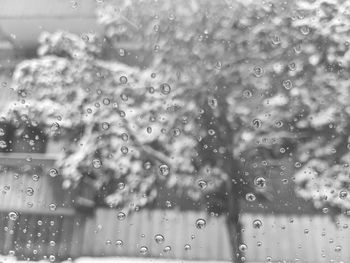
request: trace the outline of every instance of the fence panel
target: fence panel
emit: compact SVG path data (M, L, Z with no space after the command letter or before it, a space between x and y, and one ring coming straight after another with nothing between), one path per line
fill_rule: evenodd
M148 247L148 253L144 256L153 257L181 258L193 260L230 260L231 253L224 217L209 217L203 213L191 212L182 212L175 210L160 210L150 211L146 210L128 215L124 220L117 220L117 211L112 209L97 209L95 217L87 218L81 215L72 213L63 215L46 213L19 213L17 220L9 220L8 211L0 212L0 253L7 254L12 250L17 257L24 259L29 258L38 260L53 255L58 259L82 256L142 256L139 251L143 245ZM348 229L350 219L342 215L335 224L327 216L295 216L252 214L242 214L241 219L243 227L243 241L248 247L246 254L247 262L265 262L269 256L274 261L294 262L297 258L300 262L328 262L332 260L350 262L350 252L346 249L350 236ZM195 222L200 217L207 220L206 229L196 229ZM157 244L154 239L155 234L161 234L166 238L163 243ZM254 228L253 223L254 219L260 219L263 224L261 228ZM167 253L163 251L165 246L171 246L171 251ZM116 240L123 240L123 246L116 246ZM185 251L184 244L190 244L191 249Z

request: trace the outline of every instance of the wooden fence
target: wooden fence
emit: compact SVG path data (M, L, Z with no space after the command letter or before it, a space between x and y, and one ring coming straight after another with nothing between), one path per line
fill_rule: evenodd
M181 212L173 210L163 211L159 210L151 211L145 210L130 215L121 221L117 219L117 211L106 209L99 209L94 217L86 218L72 214L60 215L52 215L21 213L16 221L9 219L8 212L0 212L0 254L14 253L19 258L41 259L54 254L57 260L69 257L90 256L140 256L140 246L147 246L148 252L146 256L204 260L215 260L230 261L230 249L223 217L209 218L202 214L193 212ZM347 248L350 236L347 226L350 222L347 218L341 217L338 222L331 222L329 218L324 216L297 216L299 217L243 214L241 218L244 228L244 242L247 246L246 256L248 262L266 262L270 257L273 262L331 262L350 261L350 252ZM202 216L208 221L205 229L198 230L195 226L195 220ZM161 244L157 244L154 239L155 234L162 234L166 240ZM264 225L260 228L255 230L252 223L255 219L260 219ZM164 246L171 246L171 252L163 252ZM117 246L117 240L122 240L123 246ZM190 250L185 249L186 244L191 246Z

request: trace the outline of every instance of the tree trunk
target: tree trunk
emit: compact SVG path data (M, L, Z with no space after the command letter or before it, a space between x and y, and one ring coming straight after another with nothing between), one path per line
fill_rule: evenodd
M239 221L239 199L238 190L234 188L231 181L226 184L227 188L228 197L227 204L227 208L228 206L226 220L227 229L231 246L232 263L243 263L242 257L244 256L243 252L239 250L240 243L242 245L241 225Z

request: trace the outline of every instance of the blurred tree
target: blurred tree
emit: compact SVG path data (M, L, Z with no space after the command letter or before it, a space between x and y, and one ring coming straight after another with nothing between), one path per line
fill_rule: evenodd
M349 3L341 0L291 1L197 1L126 1L115 4L102 4L97 18L104 27L104 37L99 37L87 34L80 37L69 33L44 34L40 39L39 58L19 63L14 74L14 89L19 93L20 101L9 113L13 120L19 119L43 124L54 138L64 137L68 143L58 165L67 188L88 182L97 192L103 193L107 204L137 210L153 200L157 194L157 185L162 182L187 192L193 199L205 198L204 208L213 214L225 214L233 251L233 262L243 262L245 247L240 245L239 201L242 197L251 202L260 196L265 196L270 170L281 166L281 160L287 160L296 175L288 179L298 184L296 191L304 198L313 200L316 206L341 211L349 208L349 115L349 44L347 35L349 27ZM131 67L116 61L131 55L124 42L138 44L140 55L136 57L142 67Z

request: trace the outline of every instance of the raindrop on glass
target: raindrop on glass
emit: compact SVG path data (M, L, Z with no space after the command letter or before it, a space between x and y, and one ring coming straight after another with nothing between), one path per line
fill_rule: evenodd
M123 241L121 240L116 240L115 244L118 248L119 247L123 246Z
M255 219L253 222L253 227L256 229L260 229L262 226L262 221L259 219Z
M122 84L126 84L128 80L126 76L122 76L120 77L120 81Z
M256 200L256 196L252 193L247 193L246 196L246 200L252 202Z
M101 160L99 159L93 159L92 162L92 166L97 169L101 168L102 164Z
M167 166L169 165L163 164L159 166L159 169L160 175L165 176L169 175L170 173L170 168Z
M110 126L110 124L106 122L103 122L102 125L102 129L104 130L108 130Z
M140 254L145 255L148 253L148 248L145 246L141 246L139 252L140 250Z
M121 147L121 151L123 154L127 154L129 150L128 147L124 146Z
M164 83L160 85L160 90L162 94L167 95L171 92L171 88L169 84L165 83Z
M55 203L51 203L50 205L49 203L49 210L51 211L55 211L57 209L57 205Z
M198 186L202 189L205 189L207 186L207 182L203 180L199 180L198 182Z
M260 188L264 188L266 185L266 179L263 177L259 177L255 178L254 182L255 186L256 186Z
M127 135L129 134L123 133L122 132L121 137L123 141L128 141L129 136Z
M170 246L166 246L165 248L164 246L163 252L168 253L171 251L171 247Z
M185 251L187 251L191 250L191 245L189 244L185 244L184 247Z
M348 192L345 190L341 190L339 193L339 197L340 199L344 199L348 196Z
M7 145L6 141L2 140L0 140L0 148L4 149L5 147L6 149Z
M253 94L252 93L250 90L247 89L243 91L243 97L249 99L247 98L251 98Z
M259 78L262 77L263 73L264 75L264 70L263 68L259 66L255 66L253 69L253 73L255 77Z
M34 189L30 187L27 187L26 190L26 194L29 196L33 196L34 192Z
M50 177L54 177L53 178L57 176L58 176L58 172L57 169L53 168L52 167L49 171L49 173Z
M247 249L247 245L245 244L241 244L239 245L239 249L241 252L245 252Z
M163 243L165 239L163 235L159 234L156 234L154 238L156 243L159 244Z
M259 128L262 126L262 121L259 119L254 119L252 122L253 126L258 129Z
M126 218L126 214L123 212L118 212L117 216L118 220L122 221L123 220Z
M18 219L18 215L19 216L17 212L11 211L10 213L9 211L8 217L9 215L9 219L14 221Z
M204 229L206 225L206 221L203 219L197 219L195 224L197 229Z
M288 79L289 80L283 80L282 84L284 88L288 90L292 88L293 86L293 85L292 81Z

